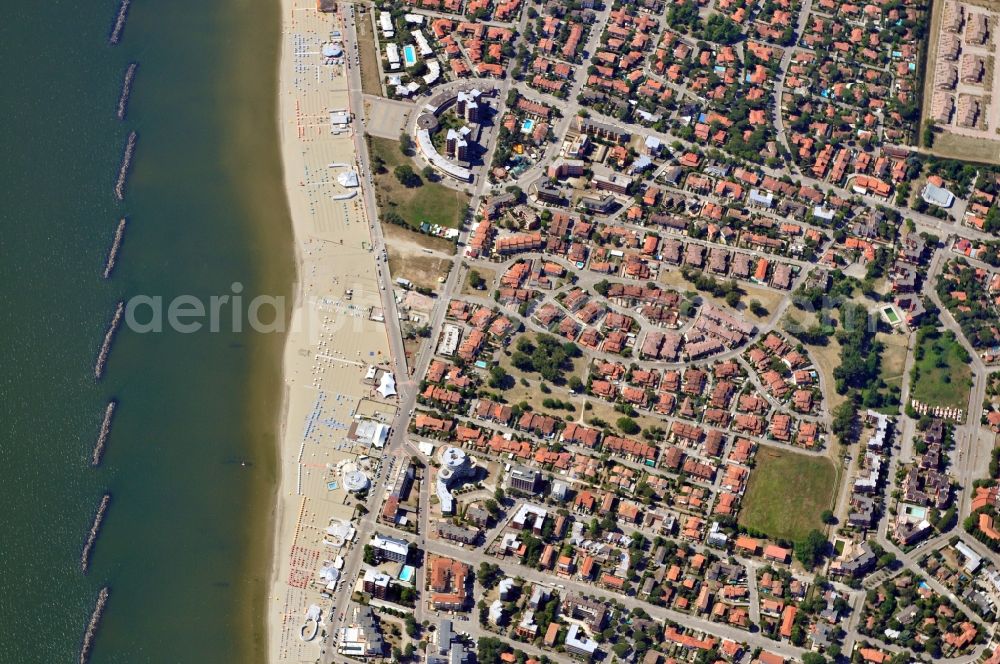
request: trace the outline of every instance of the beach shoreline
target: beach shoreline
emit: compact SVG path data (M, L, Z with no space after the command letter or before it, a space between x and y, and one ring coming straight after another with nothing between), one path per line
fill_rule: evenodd
M270 607L278 581L282 535L290 506L290 500L285 497L286 493L290 495L287 484L289 479L283 461L288 443L286 432L288 428L291 399L291 389L286 380L290 367L285 355L291 340L286 335L285 348L282 354L280 373L282 381L280 406L276 414L276 450L275 479L270 520L272 539L269 549L268 570L265 589L264 635L265 661L271 662L271 645L275 638L275 631L280 628L272 621ZM287 321L289 326L302 303L303 273L304 265L294 218L295 214L291 209L291 183L284 153L288 142L283 129L283 105L285 97L283 75L285 60L284 49L281 47L278 59L278 83L276 103L276 120L278 127L278 136L282 154L282 175L292 219L292 238L295 272L292 288L292 306ZM289 0L281 0L283 25L286 7L292 4Z
M346 63L323 62L317 54L343 22L338 14L318 12L312 0L281 0L281 43L278 61L278 96L276 108L283 177L291 220L296 272L293 287L293 304L281 362L282 392L278 413L276 485L273 499L271 555L266 589L265 624L267 662L311 661L319 656L321 639L307 640L300 631L309 607L329 608L323 592L332 592L319 572L352 549L350 542L339 542L329 531L331 524L348 524L354 515L353 497L343 487L343 473L370 458L370 453L348 437L348 426L362 417L392 420L394 406L379 399L373 384L364 378L371 367L388 365L390 355L368 215L358 183L346 184L337 176L358 167L352 124L335 125L331 113L351 107ZM333 622L324 612L324 625Z
M264 640L265 662L273 662L272 645L276 642L277 632L280 628L272 617L271 605L276 598L279 570L281 541L290 501L285 497L288 492L288 474L285 470L283 461L288 441L286 436L291 398L291 390L286 380L289 370L286 353L291 341L287 334L280 364L280 374L282 382L280 407L276 414L276 450L275 479L270 519L271 533L271 544L269 548L268 573L265 583ZM284 45L287 17L294 5L293 0L280 0L280 41L277 62L277 83L274 109L281 159L282 179L291 221L295 276L292 286L292 306L287 321L289 326L302 303L303 261L295 214L292 204L292 183L286 152L289 148L290 141L285 132L285 105L289 95L286 70L288 66Z
M276 448L275 478L270 519L271 544L268 548L267 568L268 572L265 581L264 641L263 645L265 653L270 653L270 648L273 638L273 627L269 618L272 593L278 581L279 567L279 550L283 528L288 512L290 501L283 497L287 490L288 473L284 471L282 460L286 451L286 435L291 397L291 391L285 380L288 368L283 352L279 374L283 382L279 409L276 414L275 442ZM301 300L301 281L302 261L297 240L293 239L294 251L295 278L292 287L292 313L299 308ZM289 325L294 314L289 314ZM271 662L269 654L264 661Z

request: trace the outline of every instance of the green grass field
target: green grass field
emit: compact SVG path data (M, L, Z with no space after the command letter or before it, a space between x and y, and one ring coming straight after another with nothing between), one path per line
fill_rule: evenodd
M419 173L421 169L412 159L402 154L398 141L371 136L370 141L372 158L379 156L385 164L386 172L375 176L377 198L381 213L395 212L412 227L417 229L422 222L454 228L458 227L462 213L469 201L469 195L435 182L430 182L423 178L423 183L420 187L407 188L400 183L392 172L397 165L408 165Z
M964 409L968 407L969 393L972 385L970 365L965 361L965 354L958 341L945 333L939 337L925 339L917 346L916 377L911 390L911 397L930 406L955 407Z
M821 513L831 507L835 488L836 474L833 464L826 457L816 457L763 446L758 450L739 518L739 524L772 537L794 541L802 539L813 529L823 529Z

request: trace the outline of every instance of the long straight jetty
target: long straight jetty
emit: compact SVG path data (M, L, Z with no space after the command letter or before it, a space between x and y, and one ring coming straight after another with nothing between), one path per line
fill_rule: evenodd
M94 374L97 381L102 378L107 361L115 335L123 317L125 308L125 301L119 301L116 306L115 313L107 330L95 364Z
M93 646L93 642L110 594L109 587L105 586L100 592L87 627L85 631L79 659L79 664L87 664Z
M112 398L107 404L104 416L94 448L93 448L91 465L95 467L100 465L109 436L114 413L118 402Z
M115 195L118 201L122 201L124 198L125 185L137 142L137 132L131 131L128 138L119 171L115 187Z
M117 226L112 245L110 249L106 260L106 264L102 274L102 278L106 279L110 278L116 264L118 253L122 243L127 222L127 218L122 217Z
M115 45L119 43L124 29L131 0L121 0L119 7L109 38L109 43Z
M80 559L81 569L84 574L88 573L92 551L98 537L101 525L111 500L111 493L105 493L102 498L99 504L91 527L86 538Z
M124 120L126 113L132 86L138 65L137 61L129 64L125 73L116 113L118 120Z

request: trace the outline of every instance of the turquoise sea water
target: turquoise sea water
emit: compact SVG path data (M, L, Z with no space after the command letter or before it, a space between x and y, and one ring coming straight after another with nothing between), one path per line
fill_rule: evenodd
M116 300L142 294L161 296L226 294L239 281L246 296L262 293L288 296L293 278L290 227L282 183L274 113L280 15L276 2L134 0L120 45L106 43L118 3L52 1L10 5L0 23L0 79L5 84L0 220L0 422L0 497L3 507L0 568L0 662L74 662L98 591L107 584L112 591L91 662L250 662L263 660L263 593L271 540L275 421L280 395L281 335L120 332L100 384L92 378L94 360ZM100 496L107 489L114 495L86 577L79 570L79 554ZM120 400L102 468L89 468L89 458L108 397ZM140 136L124 203L115 202L112 192L126 136L134 128ZM108 282L99 278L117 221L125 214L130 220L114 277ZM122 75L131 60L140 62L126 121L114 118Z

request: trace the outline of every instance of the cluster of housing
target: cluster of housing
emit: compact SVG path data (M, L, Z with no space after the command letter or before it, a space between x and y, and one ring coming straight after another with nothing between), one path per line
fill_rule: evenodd
M479 604L481 626L498 634L587 657L597 654L609 629L658 644L642 661L709 651L727 661L750 660L747 644L715 636L705 623L721 624L822 651L844 639L845 583L853 584L878 567L882 549L868 535L889 511L889 534L905 552L932 535L936 515L952 506L952 484L946 473L949 427L937 419L919 433L916 460L901 470L897 505L885 505L894 420L868 410L858 474L850 486L849 513L824 579L795 575L790 544L747 535L736 524L755 455L761 447L795 445L814 452L825 444L823 391L808 352L772 329L773 322L721 302L725 292L747 287L780 300L798 288L826 293L842 271L884 275L892 305L881 308L890 324L915 326L925 312L921 296L933 243L902 222L911 182L923 167L913 152L893 144L913 142L919 116L920 38L930 18L925 4L914 0L858 5L841 0L779 1L715 0L710 21L698 16L708 2L546 2L539 8L489 0L407 0L412 7L381 12L386 57L397 96L415 96L439 81L474 80L430 100L418 143L432 163L461 181L474 181L468 152L486 84L508 87L489 176L495 187L483 200L463 250L466 267L491 275L481 292L451 299L408 433L431 458L432 522L427 569L427 602L437 611L465 612ZM908 571L889 577L863 604L860 659L880 664L912 639L949 657L968 653L980 630L938 591ZM943 38L932 102L939 123L979 127L986 106L967 86L982 87L990 70L988 22L981 10L951 0L943 6ZM945 264L942 299L988 361L1000 355L1000 326L996 320L1000 276L976 263L977 244L961 239L952 247L974 262ZM998 218L996 175L978 175L971 189L932 172L916 199L933 216L944 217L959 193L971 191L963 222L987 231ZM521 380L532 400L509 404L499 388L510 366L537 347L580 353L559 368L581 405L550 397L542 379ZM397 476L379 519L384 528L413 531L412 465ZM977 537L1000 547L1000 492L983 484L972 499ZM521 574L479 575L456 549L474 547ZM937 544L925 560L936 584L966 584ZM406 565L407 541L380 535L372 543L380 560ZM427 659L466 656L445 620ZM595 595L635 597L662 611L630 615ZM383 599L400 575L366 571L364 590ZM450 126L439 141L442 109L453 110L465 127ZM976 553L960 541L954 545L971 575ZM507 500L492 501L492 482L506 490ZM755 655L760 662L785 661L765 650Z
M536 497L551 483L551 496L581 515L614 516L622 523L654 528L664 536L678 532L686 541L728 548L732 530L711 517L736 517L749 474L749 464L758 445L795 444L816 448L822 441L822 426L808 414L820 408L820 393L815 387L816 375L805 352L772 332L744 358L738 355L699 366L673 367L646 361L641 369L610 357L589 357L589 367L578 389L607 404L604 408L654 417L666 428L651 428L652 439L642 440L615 432L606 425L567 421L557 414L563 404L506 404L493 395L482 376L503 359L508 337L524 325L535 326L546 304L556 308L555 297L523 319L520 312L488 305L471 297L451 301L435 357L421 385L420 409L413 420L413 433L498 463L508 459L517 465L507 475L514 489ZM566 311L583 312L592 303L599 309L586 315L600 320L613 319L607 338L623 327L626 316L609 309L626 292L609 284L604 296L586 294L577 286L560 292ZM740 333L743 342L753 333L753 327L725 332L740 322L713 305L702 305L690 326L699 335ZM559 280L542 260L511 263L525 273L521 281ZM662 352L666 333L651 328L635 346L642 355ZM497 538L494 549L505 555L530 555L514 532ZM476 542L489 516L476 504L475 531L443 536ZM463 509L442 498L442 516L461 514ZM538 560L553 563L554 547L535 550ZM657 306L677 306L678 294L664 304L664 291L655 290ZM514 515L514 525L533 517L530 510ZM615 492L592 489L613 482ZM593 569L582 557L577 563L583 571ZM542 322L564 329L559 322L545 318ZM790 561L790 550L783 549L782 562ZM548 483L545 478L554 473L561 479ZM502 304L506 296L500 288L497 295ZM629 319L626 330L640 325ZM679 315L665 319L676 325ZM602 453L613 461L601 462Z
M931 118L940 125L952 125L962 128L978 128L989 105L986 91L992 83L986 80L988 68L986 64L994 58L995 41L991 44L991 32L989 28L989 12L984 8L971 4L950 0L943 5L940 30L937 42L937 56L933 78L934 88L931 104Z
M910 642L918 643L936 658L957 657L970 651L979 635L979 629L952 601L934 590L914 571L906 570L868 593L863 609L858 632L895 648ZM873 647L871 657L881 656L884 662L891 657L886 650Z
M960 599L970 611L988 619L994 615L1000 603L1000 567L995 559L991 559L988 552L959 539L943 546L932 548L919 559L919 566L940 588ZM951 631L951 636L945 636L944 640L948 645L957 646L961 649L968 646L968 638L973 636L970 627L964 624ZM907 625L919 626L914 620ZM966 642L959 641L965 635ZM908 617L909 612L901 615Z
M806 351L800 346L796 348L775 332L771 332L759 343L746 351L744 359L754 372L754 391L741 397L739 409L747 411L735 425L737 431L762 436L766 427L769 436L775 440L788 443L793 441L802 447L813 448L819 441L819 425L812 415L820 410L822 392L818 385L818 373L813 367ZM790 409L792 414L779 411Z
M864 533L874 528L885 509L884 491L888 465L891 453L894 421L886 415L868 410L865 415L865 424L871 428L871 432L865 442L864 453L860 460L860 471L853 481L847 526L856 531ZM859 565L870 569L874 567L875 561L869 546L868 550L858 550L857 555L836 566L841 573L857 574Z
M463 20L458 14L463 4L454 0L415 0L407 3L398 3L378 12L378 46L382 54L380 62L386 77L388 95L397 98L411 98L430 91L437 86L472 76L479 78L504 78L513 52L514 26L506 22L519 17L520 0L497 4L482 3L493 9L493 21L475 8L476 2L470 2L468 20ZM455 15L451 19L439 10Z
M910 142L916 134L922 90L920 86L921 28L929 22L928 6L918 2L905 2L888 7L877 4L860 5L838 0L824 0L813 6L799 44L791 55L790 64L783 82L782 113L789 129L789 143L796 163L815 177L839 184L847 178L855 188L876 196L889 196L891 182L903 182L906 170L902 162L907 154L885 144ZM857 148L857 141L876 150Z
M943 267L936 286L939 298L961 327L963 336L980 355L984 361L991 364L997 361L1000 338L1000 273L981 265L975 265L963 258L956 258L947 262Z
M911 546L934 531L928 515L931 510L940 511L947 509L951 501L952 491L951 480L942 469L945 464L945 444L951 444L944 420L934 418L922 435L921 448L923 452L918 454L916 460L906 470L900 486L901 491L896 507L896 516L892 526L892 536L902 546Z

